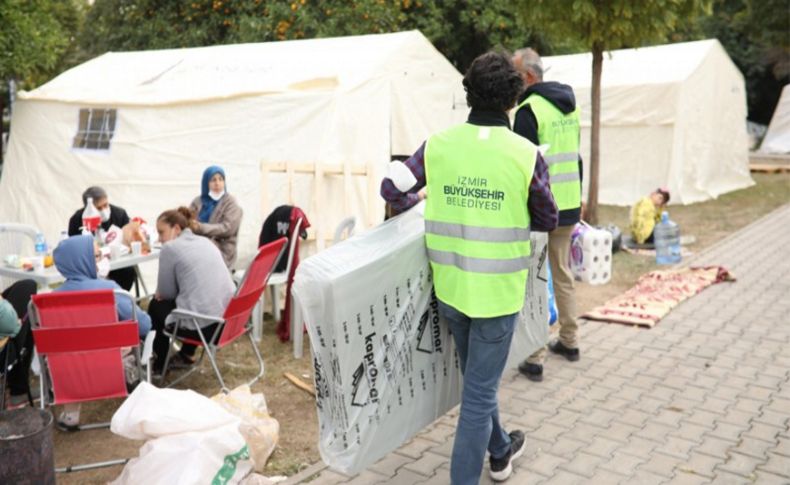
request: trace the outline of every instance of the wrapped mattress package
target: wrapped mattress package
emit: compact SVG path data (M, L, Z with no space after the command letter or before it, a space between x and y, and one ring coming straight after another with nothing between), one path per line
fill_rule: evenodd
M453 342L446 325L440 321L424 241L423 203L415 208L360 235L351 238L303 261L297 270L293 288L294 300L308 329L315 370L316 403L319 420L319 448L323 461L331 467L346 474L357 473L399 446L460 402L461 374ZM545 272L546 234L533 234L533 262L527 292L532 292L521 314L508 365L513 366L546 342L548 335L548 320Z

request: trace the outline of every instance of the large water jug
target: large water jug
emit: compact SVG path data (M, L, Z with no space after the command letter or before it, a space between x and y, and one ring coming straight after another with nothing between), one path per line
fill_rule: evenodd
M654 242L656 250L656 262L663 265L676 264L681 261L680 232L678 225L674 222L670 220L668 212L664 211L661 216L661 221L656 226L654 230Z

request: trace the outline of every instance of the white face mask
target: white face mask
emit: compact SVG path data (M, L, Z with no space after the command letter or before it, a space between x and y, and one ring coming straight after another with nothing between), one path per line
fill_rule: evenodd
M100 214L102 222L105 222L109 220L111 214L111 210L108 206L107 208L100 210Z
M97 272L100 279L106 279L110 271L110 261L106 258L101 258L97 263Z
M209 197L211 197L214 201L218 201L225 193L224 189L223 191L219 192L209 191Z

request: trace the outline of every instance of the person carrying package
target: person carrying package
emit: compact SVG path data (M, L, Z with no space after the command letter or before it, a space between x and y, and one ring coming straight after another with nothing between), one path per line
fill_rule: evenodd
M464 378L461 408L451 460L451 479L453 484L478 484L481 475L486 449L490 452L490 476L497 481L506 480L512 473L512 461L524 451L525 439L522 431L506 432L499 422L497 392L515 328L517 315L524 305L530 248L529 230L550 231L557 225L557 211L548 183L548 171L536 146L510 131L508 114L522 89L522 83L508 56L490 51L475 59L464 76L463 83L471 110L467 122L433 135L405 162L394 162L401 172L406 168L416 182L411 188L396 174L382 180L381 195L399 213L426 199L425 222L426 243L440 313L448 325L455 341Z
M581 216L582 159L579 153L580 130L579 125L579 114L572 87L552 81L544 82L542 60L534 50L526 48L514 52L513 60L526 88L519 101L514 122L514 131L537 145L547 146L544 156L548 166L551 190L559 211L558 227L549 233L548 254L552 275L552 281L558 312L559 338L548 345L549 350L571 361L579 361L579 347L574 290L574 279L569 266L571 235ZM541 348L519 365L519 371L532 381L542 381L546 349Z
M76 210L69 220L68 229L68 235L73 236L82 234L82 216L89 199L92 199L94 207L98 210L101 216L101 229L108 231L113 225L119 228L122 228L131 221L127 213L123 208L110 204L107 193L102 187L92 186L85 190L82 195L83 207ZM108 278L116 282L122 288L127 291L130 291L136 279L136 273L134 267L128 267L115 270L109 273Z
M630 230L633 240L638 244L653 243L654 230L656 225L661 219L661 214L663 209L670 199L670 194L667 188L658 188L649 195L641 198L631 209L630 214Z
M85 235L71 237L60 242L53 252L54 262L57 269L67 280L53 292L81 291L102 289L121 290L120 286L113 281L106 279L109 268L109 259L103 257L92 236ZM57 421L57 426L61 429L67 431L76 431L79 423L80 409L80 404L67 404ZM116 307L119 320L123 321L132 319L134 314L131 300L126 298L116 298ZM151 328L151 317L138 306L136 311L139 334L142 340Z
M243 212L236 199L226 191L225 172L220 166L209 166L203 173L201 184L201 195L196 197L191 203L190 208L197 215L197 219L192 219L190 228L194 234L207 237L218 247L228 268L232 269L237 257L237 240Z

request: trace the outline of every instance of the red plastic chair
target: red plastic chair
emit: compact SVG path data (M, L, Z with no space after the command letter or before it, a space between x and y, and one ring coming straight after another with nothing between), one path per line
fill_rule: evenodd
M150 382L150 357L154 334L152 330L146 338L145 350L141 357L138 325L135 313L132 320L119 322L115 301L116 297L124 297L134 301L133 296L123 291L99 290L49 293L33 295L29 307L29 315L36 348L41 363L41 409L47 406L124 397L128 395L122 352L122 348L132 348L137 358L139 375L144 376L142 366L145 361ZM72 467L56 471L73 471L125 463L127 459ZM111 423L99 423L78 426L80 430L107 427Z
M169 351L164 364L162 378L166 376L170 359L173 352L173 341L177 340L203 348L199 361L186 373L168 385L169 387L181 381L199 368L200 361L207 355L223 391L228 391L217 364L216 357L218 351L247 333L259 364L260 372L249 382L250 386L264 375L264 362L251 334L250 315L265 288L275 266L283 254L287 238L283 238L262 246L246 271L244 277L222 316L212 316L177 308L167 317L165 333L170 339ZM198 334L199 340L178 335L178 330L185 322L190 322ZM216 322L218 326L212 335L205 335L201 325L209 325Z

